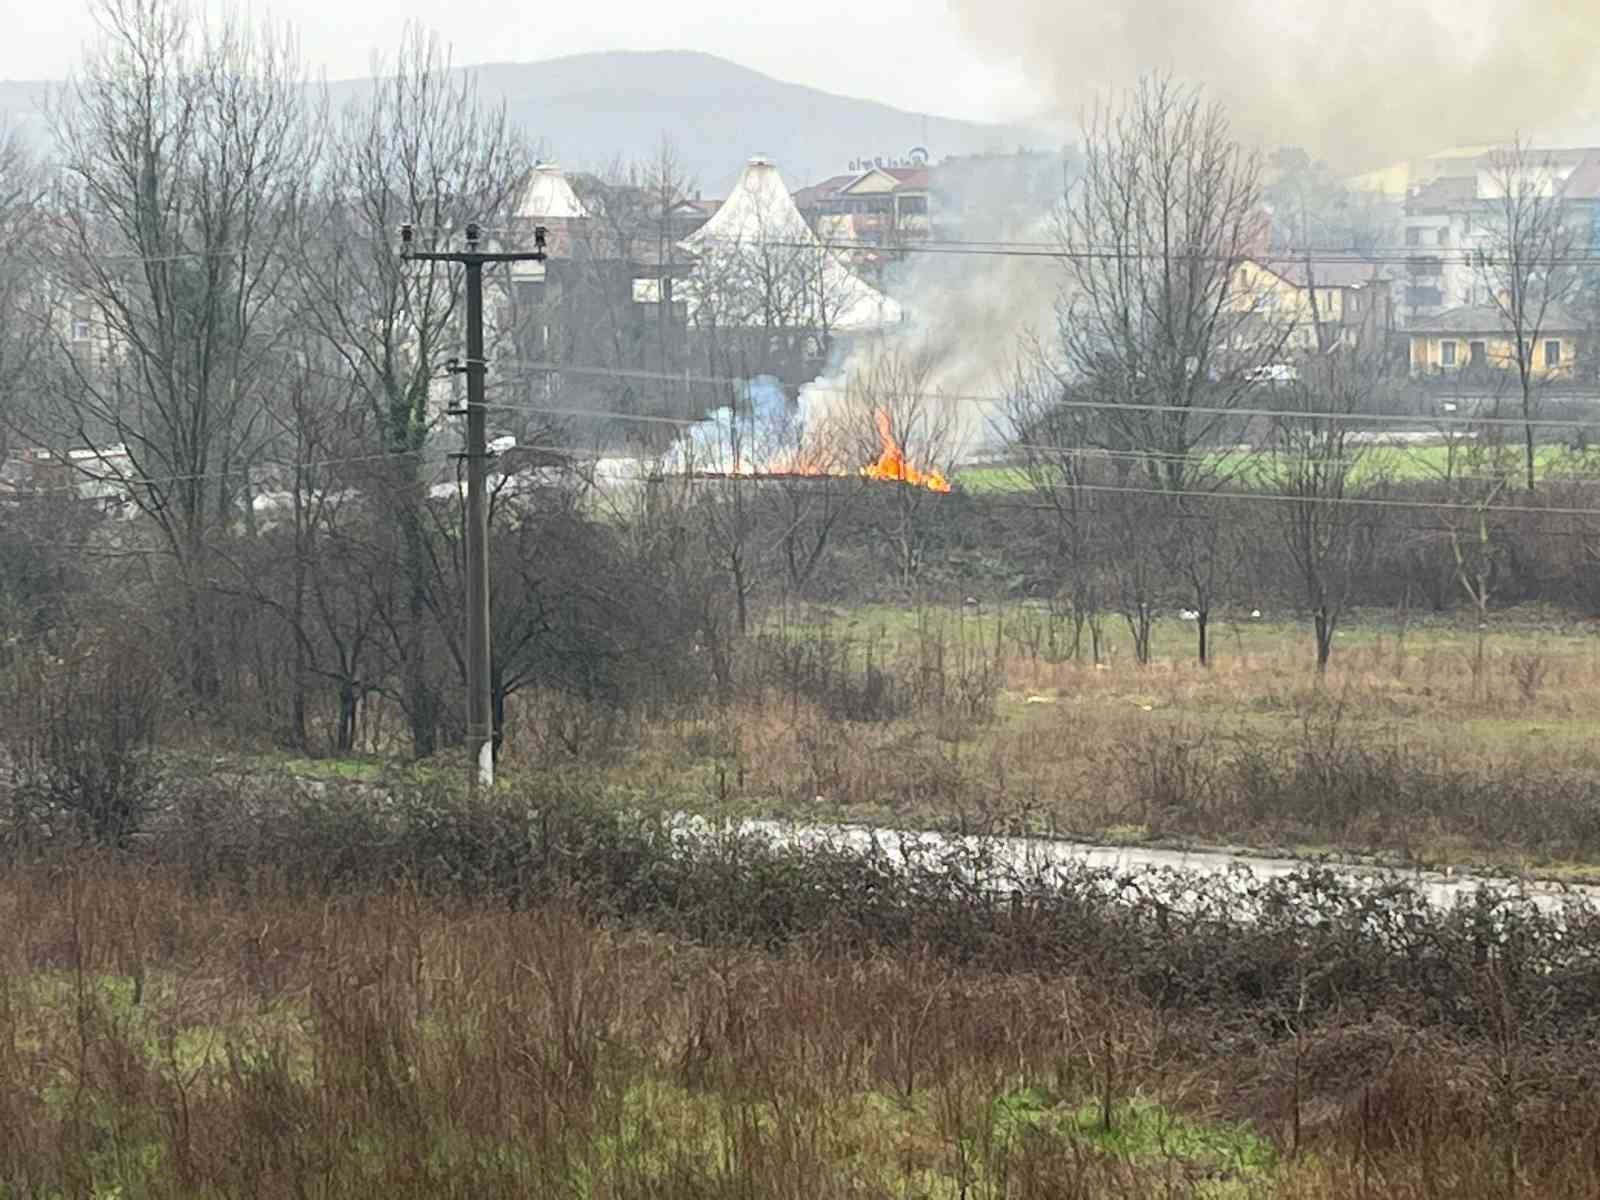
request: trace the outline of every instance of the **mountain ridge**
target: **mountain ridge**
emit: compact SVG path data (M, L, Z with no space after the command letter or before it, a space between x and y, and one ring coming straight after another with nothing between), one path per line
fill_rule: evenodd
M656 155L664 135L672 140L684 172L709 194L721 194L731 185L749 156L761 153L775 160L792 190L846 170L853 159L897 156L921 145L935 161L947 155L1047 147L1050 137L1020 126L997 125L899 109L881 101L848 96L788 81L706 52L690 50L585 51L527 63L493 62L451 68L474 77L480 101L505 104L507 116L549 156L573 170L597 170L613 162L645 162ZM0 114L34 138L43 132L36 104L57 81L0 81ZM371 84L370 76L326 81L332 100L342 104Z

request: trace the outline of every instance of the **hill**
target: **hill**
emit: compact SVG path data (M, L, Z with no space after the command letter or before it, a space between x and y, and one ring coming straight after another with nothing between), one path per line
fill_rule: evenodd
M641 161L652 157L665 134L674 141L682 167L709 194L720 194L733 182L746 159L757 153L774 158L792 189L842 171L857 157L901 156L913 147L924 146L936 161L945 155L1048 145L1048 138L1027 130L911 113L878 102L842 96L777 79L708 54L687 51L617 52L582 53L534 63L498 63L472 67L483 100L505 103L509 116L551 157L574 169L598 168L614 160ZM0 81L0 114L28 133L42 129L33 114L48 84ZM368 80L337 81L329 86L337 103L362 91Z

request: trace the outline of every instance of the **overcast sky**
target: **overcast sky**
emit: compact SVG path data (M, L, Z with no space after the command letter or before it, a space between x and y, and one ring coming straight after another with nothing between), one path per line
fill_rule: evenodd
M1020 119L1045 106L1030 98L1019 74L1002 63L984 63L961 41L943 0L808 0L779 4L768 0L593 0L559 4L508 3L504 0L278 0L250 5L253 11L289 21L300 31L304 55L312 70L337 79L365 75L373 48L392 48L405 21L414 19L439 32L453 47L457 63L529 61L585 51L613 49L692 49L716 54L783 79L849 95L880 100L915 111L984 120ZM95 31L85 0L42 5L33 0L2 0L7 34L0 42L0 77L13 80L62 77Z

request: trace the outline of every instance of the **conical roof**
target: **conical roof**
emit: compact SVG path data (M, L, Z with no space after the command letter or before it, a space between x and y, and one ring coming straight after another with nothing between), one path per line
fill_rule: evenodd
M587 212L557 163L542 162L535 164L518 204L517 216L537 220L576 219L587 217Z
M757 156L750 159L728 197L708 222L689 237L684 245L696 251L709 243L816 240L796 206L775 164L766 158Z
M816 277L814 312L809 313L809 323L841 333L868 332L902 320L901 306L859 278L819 241L799 211L775 164L764 157L751 157L726 201L706 224L685 239L684 248L701 257L694 276L688 281L691 307L710 306L722 321L742 309L751 314L766 312L769 306L729 292L772 287L774 256L786 260L794 275Z

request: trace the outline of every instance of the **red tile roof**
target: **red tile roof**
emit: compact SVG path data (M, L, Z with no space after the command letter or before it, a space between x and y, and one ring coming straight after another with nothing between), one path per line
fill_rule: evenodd
M880 167L875 169L891 176L900 182L900 186L910 188L926 188L929 184L929 168L925 167Z
M792 194L797 207L804 209L831 198L842 188L860 177L860 173L851 173L832 177L819 183L802 188Z

